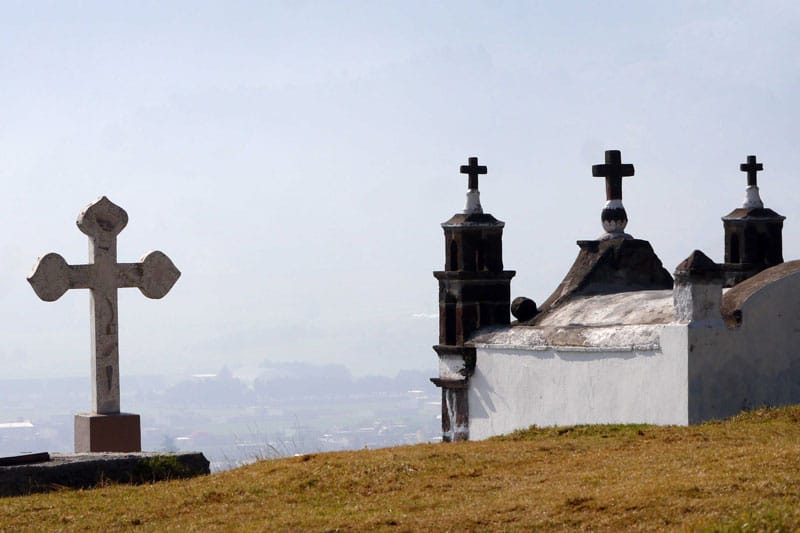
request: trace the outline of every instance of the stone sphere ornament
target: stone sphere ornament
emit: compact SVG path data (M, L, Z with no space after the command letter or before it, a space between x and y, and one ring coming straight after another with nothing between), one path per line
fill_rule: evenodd
M525 297L516 297L511 304L511 314L520 321L523 322L530 320L538 314L537 304L532 299Z

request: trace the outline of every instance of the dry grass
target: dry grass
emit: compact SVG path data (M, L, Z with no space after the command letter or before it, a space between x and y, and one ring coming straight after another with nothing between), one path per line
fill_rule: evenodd
M112 486L99 489L0 499L0 524L7 530L114 530L136 528L151 530L295 530L310 531L361 530L496 530L563 529L626 530L693 529L716 531L764 530L789 531L800 530L800 407L749 412L729 421L691 427L595 426L527 430L493 441L391 448L373 451L331 453L268 461L204 478L134 487Z

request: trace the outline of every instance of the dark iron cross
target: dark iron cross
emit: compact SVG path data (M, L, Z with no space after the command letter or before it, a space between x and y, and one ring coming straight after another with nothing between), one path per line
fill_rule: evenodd
M618 150L607 150L605 153L605 164L592 165L592 175L595 177L606 177L606 190L607 200L622 200L622 177L634 176L634 166L631 164L621 164L621 152Z
M460 166L460 173L469 175L468 188L470 190L478 190L478 176L482 174L487 174L487 167L482 165L478 165L478 157L468 157L468 165L464 165Z
M747 158L747 163L740 164L740 170L747 173L747 182L748 186L757 186L757 172L763 171L763 163L757 163L756 160L757 159L755 155L748 155Z

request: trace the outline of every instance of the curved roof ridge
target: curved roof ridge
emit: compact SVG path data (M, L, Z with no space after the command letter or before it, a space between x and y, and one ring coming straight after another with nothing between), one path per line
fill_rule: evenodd
M723 294L721 306L721 313L725 321L730 325L737 326L741 321L741 309L744 303L752 296L766 286L778 280L793 274L800 272L800 260L789 261L766 269L742 282L738 284Z

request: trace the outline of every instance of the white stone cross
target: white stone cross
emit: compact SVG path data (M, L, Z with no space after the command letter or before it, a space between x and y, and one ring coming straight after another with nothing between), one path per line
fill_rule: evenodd
M69 265L60 254L49 253L39 259L32 274L28 279L37 295L44 301L55 301L69 289L91 289L92 337L92 409L95 414L116 414L120 412L117 288L136 287L148 298L161 298L166 295L180 276L180 272L166 255L159 251L154 251L143 256L139 263L117 263L117 235L127 226L128 216L125 210L103 197L87 207L77 218L77 227L89 237L89 265Z

